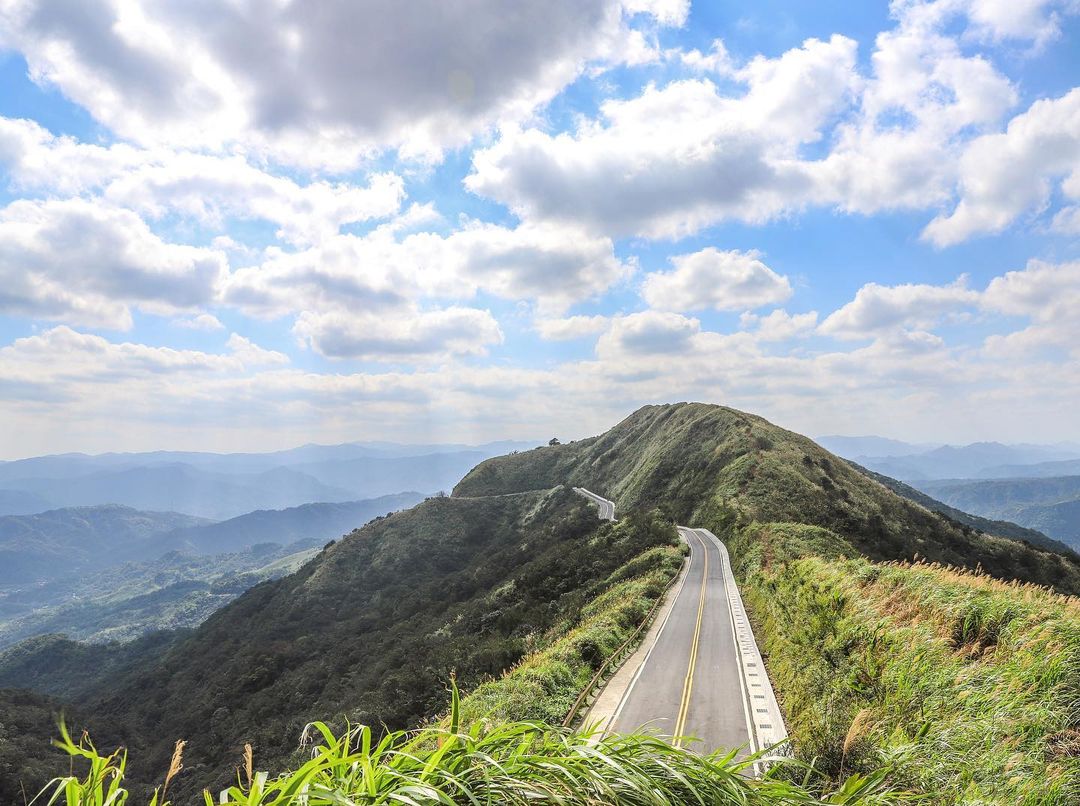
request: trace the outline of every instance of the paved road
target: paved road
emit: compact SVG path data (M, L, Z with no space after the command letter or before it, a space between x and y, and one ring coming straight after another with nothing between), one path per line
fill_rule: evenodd
M574 491L583 496L589 499L598 506L600 518L611 521L616 521L614 503L602 497L583 488L575 487Z
M700 752L710 752L718 748L751 747L753 731L747 694L736 645L722 555L717 542L708 532L680 527L679 532L692 549L687 573L663 625L622 698L608 727L613 732L633 732L643 727L672 738L687 737L681 743Z

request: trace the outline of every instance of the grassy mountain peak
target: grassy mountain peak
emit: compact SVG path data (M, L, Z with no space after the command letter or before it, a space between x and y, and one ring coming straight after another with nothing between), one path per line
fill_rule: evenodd
M547 488L560 484L586 487L615 501L620 510L658 507L682 524L707 524L720 529L758 522L794 522L827 528L847 541L853 551L875 560L925 559L970 568L980 567L996 576L1053 585L1068 593L1080 593L1080 562L1052 550L984 534L901 497L804 436L779 427L758 416L722 406L698 403L678 403L643 407L598 437L490 459L477 466L455 487L454 496L480 496Z

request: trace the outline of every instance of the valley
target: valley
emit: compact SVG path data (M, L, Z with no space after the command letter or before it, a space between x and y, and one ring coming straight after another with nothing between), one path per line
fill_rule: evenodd
M672 708L671 669L643 667L633 693L609 727L633 735L647 722L666 734L684 733L695 754L742 752L767 744L748 730L733 658L732 617L700 584L719 585L727 553L787 730L792 757L815 765L804 785L821 795L868 775L877 791L909 789L944 802L977 796L996 803L1066 803L1080 788L1080 760L1070 748L1075 693L1080 559L1043 536L950 509L855 467L807 439L745 412L700 403L644 407L600 436L486 459L467 472L450 494L377 519L318 550L294 572L256 585L189 631L151 635L127 645L88 645L53 639L21 644L0 656L0 683L35 690L41 714L65 702L101 744L122 743L131 750L128 778L136 793L147 793L168 765L176 738L185 738L184 772L169 785L177 803L228 786L239 747L252 743L261 769L288 770L302 763L295 741L310 720L377 726L388 732L441 723L451 702L446 682L453 671L463 693L457 718L481 731L531 718L558 725L594 674L657 605L688 555L689 572L661 634L700 647L688 676L686 650L653 652L679 668Z

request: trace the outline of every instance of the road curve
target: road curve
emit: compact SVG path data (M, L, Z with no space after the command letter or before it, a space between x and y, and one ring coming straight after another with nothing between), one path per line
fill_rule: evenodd
M599 517L604 520L615 521L615 507L613 502L598 495L584 488L578 487L573 488L575 492L589 499L596 504L599 510Z

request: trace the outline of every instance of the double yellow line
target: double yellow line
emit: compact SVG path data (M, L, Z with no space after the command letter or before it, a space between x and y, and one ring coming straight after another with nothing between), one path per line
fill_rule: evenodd
M694 676L700 642L700 637L706 597L709 564L707 547L696 531L688 529L703 547L704 565L701 588L695 627L690 652L689 664L683 687L679 711L674 730L674 744L679 747L682 743L691 697Z

